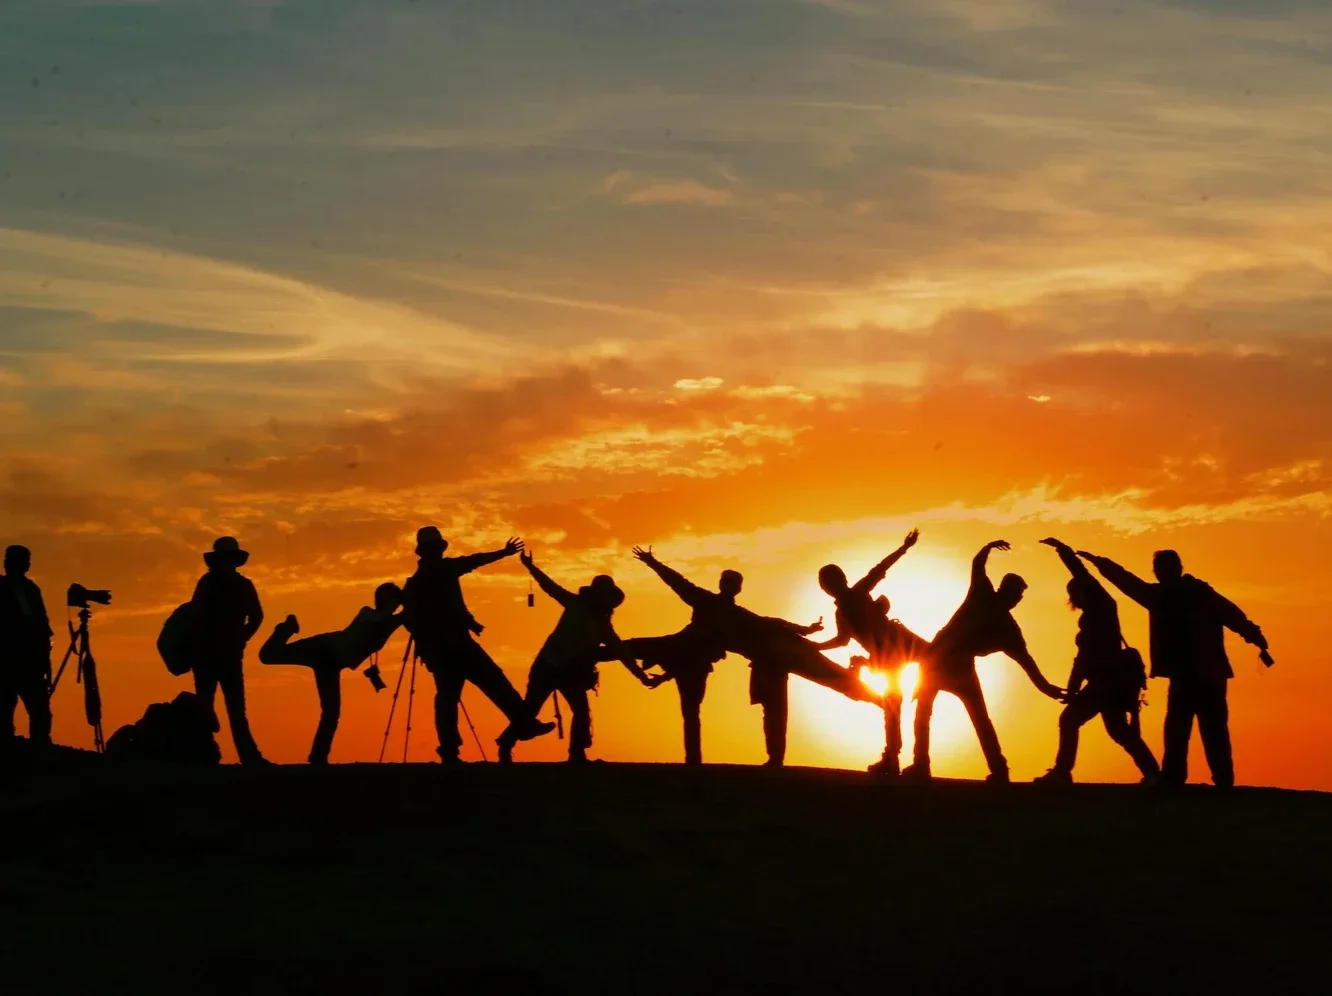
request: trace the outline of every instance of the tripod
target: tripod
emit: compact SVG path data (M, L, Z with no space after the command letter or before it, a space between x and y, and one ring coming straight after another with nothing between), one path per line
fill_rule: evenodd
M414 701L417 666L420 657L415 651L415 638L409 638L395 687L378 762L383 763L389 740L399 697L404 678L407 674L409 657L411 675L409 685L409 697L406 716L406 726L404 735L403 764L407 763L411 729L411 720ZM489 761L465 704L460 698L458 703L468 724L483 761Z
M70 635L70 645L49 685L48 698L53 696L71 658L76 660L75 683L83 685L85 714L88 724L93 728L94 746L98 753L104 752L104 741L102 727L102 706L95 661L90 648L89 625L91 611L85 604L78 612L79 624L76 628L72 621L67 623Z

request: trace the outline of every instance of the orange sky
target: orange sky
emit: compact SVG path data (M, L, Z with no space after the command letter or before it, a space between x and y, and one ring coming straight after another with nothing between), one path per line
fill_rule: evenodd
M71 579L116 590L116 604L94 618L109 731L178 688L152 649L159 622L188 593L213 537L238 534L272 622L296 611L307 633L345 624L379 581L409 575L414 528L437 522L463 553L523 535L548 571L571 586L610 571L630 595L616 622L623 634L670 632L688 615L628 550L640 542L703 583L728 566L746 572L745 605L801 619L832 613L813 581L825 561L863 569L919 525L924 539L883 585L906 623L931 633L962 597L969 557L990 538L1014 542L994 570L1022 572L1033 585L1017 616L1046 675L1065 680L1076 620L1064 605L1062 566L1037 540L1051 533L1147 572L1152 549L1168 545L1265 628L1279 663L1270 673L1236 640L1232 724L1241 781L1332 789L1332 737L1326 730L1332 436L1327 81L1332 15L1308 4L1185 3L1091 4L794 0L687 5L431 5L305 0L261 7L12 4L0 18L0 457L0 541L28 543L52 605ZM673 760L682 753L674 688L645 691L612 664L594 706L598 757ZM519 685L556 609L525 606L526 581L511 561L465 583L489 649ZM862 766L882 747L877 716L794 681L791 762ZM1057 710L1004 661L982 665L1000 736L1020 779L1041 773L1053 759ZM275 760L303 759L317 714L308 673L248 663L255 736ZM720 664L704 708L705 754L713 761L760 761L763 744L742 661ZM389 700L349 674L335 761L376 756ZM951 701L938 712L937 772L981 775L980 752ZM1093 727L1084 735L1079 778L1133 778L1129 759ZM89 744L71 685L57 694L57 739ZM1143 728L1158 754L1165 688L1153 682ZM466 700L487 742L498 732L498 714L469 690ZM419 701L412 756L429 756L429 698ZM1145 645L1145 614L1122 607L1130 638ZM553 759L563 746L550 739L519 754Z

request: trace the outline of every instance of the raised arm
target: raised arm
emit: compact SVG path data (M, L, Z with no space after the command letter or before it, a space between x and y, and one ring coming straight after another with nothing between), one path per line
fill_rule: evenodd
M877 564L861 579L853 586L854 590L867 594L883 581L887 573L917 542L919 538L919 530L914 529L908 533L900 547Z
M1137 576L1108 558L1097 556L1085 551L1076 551L1079 557L1090 562L1096 567L1103 577L1131 599L1149 610L1154 606L1156 586Z
M704 602L711 593L683 577L680 573L660 562L649 548L634 547L633 552L635 557L651 568L676 595L689 606L695 607Z
M510 538L504 546L497 550L449 558L459 575L465 574L520 553L524 550L523 541L517 538Z
M1074 550L1067 544L1053 537L1049 537L1040 541L1043 544L1051 547L1055 550L1073 578L1094 586L1104 591L1104 587L1101 583L1090 571Z
M545 594L567 609L577 598L576 594L565 589L557 583L536 566L530 553L522 552L519 556L522 563Z
M1002 540L997 540L991 542L980 549L973 559L971 571L971 590L987 589L993 591L994 587L987 574L988 559L991 551L997 549L1001 551L1007 551L1011 548L1009 542Z

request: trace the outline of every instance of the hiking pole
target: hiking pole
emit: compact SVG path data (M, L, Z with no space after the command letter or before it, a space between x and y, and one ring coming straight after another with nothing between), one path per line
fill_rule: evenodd
M460 695L459 700L459 705L468 724L473 737L478 747L479 752L483 761L488 763L488 758L476 730L466 706Z
M387 722L378 763L383 763L402 683L407 667L407 661L412 652L415 638L410 636L405 649L402 663L393 695L389 717Z

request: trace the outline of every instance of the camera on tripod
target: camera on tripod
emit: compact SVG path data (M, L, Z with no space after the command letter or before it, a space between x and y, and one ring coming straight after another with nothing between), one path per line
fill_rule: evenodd
M73 608L88 609L91 603L102 605L110 605L112 595L109 590L101 589L89 589L78 583L72 583L69 588L67 594L67 606Z

